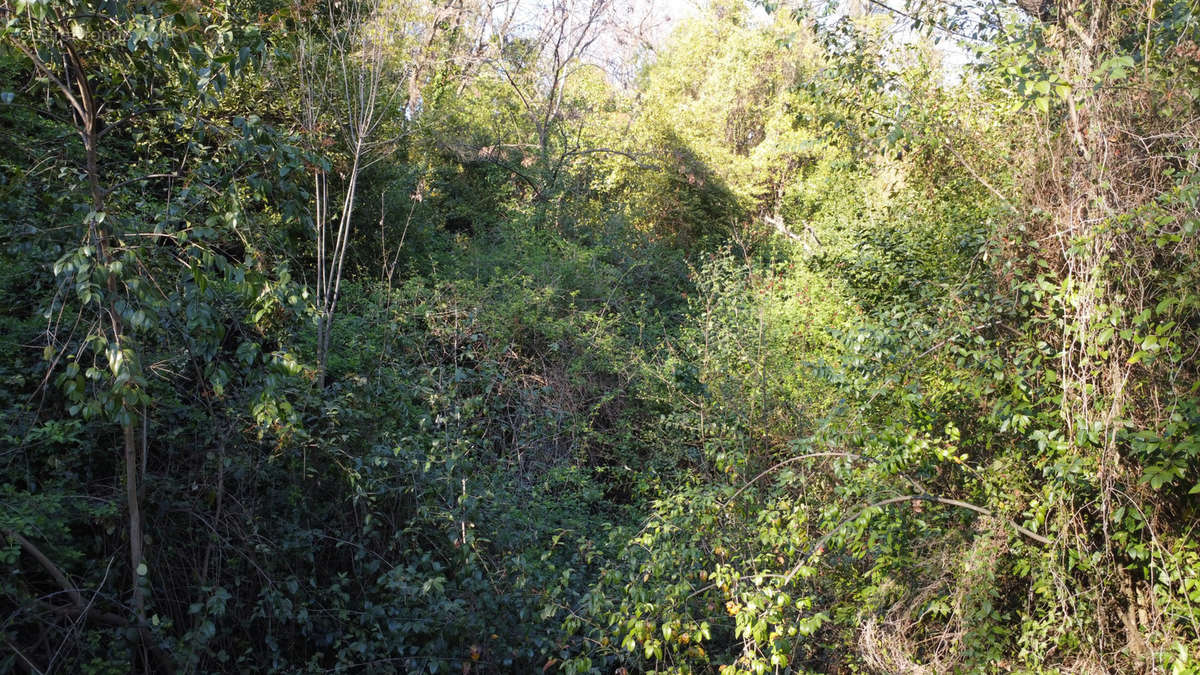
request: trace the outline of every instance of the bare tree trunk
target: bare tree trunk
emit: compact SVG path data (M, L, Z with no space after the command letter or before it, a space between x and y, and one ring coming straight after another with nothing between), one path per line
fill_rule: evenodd
M379 138L382 126L390 113L394 100L405 87L403 73L393 73L388 62L389 41L396 35L395 22L402 8L377 2L348 10L339 16L331 6L330 25L337 27L326 36L324 53L318 54L313 50L319 38L310 35L300 49L300 69L304 84L302 95L302 118L309 134L320 134L322 122L330 118L341 134L341 140L350 153L350 165L344 174L344 191L332 230L329 214L330 191L328 171L321 166L313 170L314 192L313 221L316 239L317 387L322 390L326 384L331 338L350 239L361 172L379 158L375 149L389 139Z

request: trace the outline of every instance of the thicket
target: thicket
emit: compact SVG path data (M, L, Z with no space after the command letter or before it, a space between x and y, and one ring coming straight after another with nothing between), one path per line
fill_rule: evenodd
M608 0L562 2L0 0L0 562L0 669L30 672L933 672L1200 672L1200 542L1194 530L1200 487L1200 259L1200 13L1185 0L997 5L711 3L650 47L635 30L632 9Z

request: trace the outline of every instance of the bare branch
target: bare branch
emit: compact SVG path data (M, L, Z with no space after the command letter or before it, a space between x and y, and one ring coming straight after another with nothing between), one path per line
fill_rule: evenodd
M42 552L36 545L14 530L8 529L4 532L18 542L22 549L36 559L39 563L68 595L75 605L82 608L85 604L79 590L68 579L61 569Z

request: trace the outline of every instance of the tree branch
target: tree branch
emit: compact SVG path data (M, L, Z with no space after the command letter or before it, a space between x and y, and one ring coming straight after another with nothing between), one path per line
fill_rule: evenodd
M16 39L10 42L34 63L35 68L40 72L53 84L58 88L78 115L81 120L86 118L84 108L76 98L70 88L52 72L48 66L38 56L36 51L29 48Z
M6 534L18 542L21 548L37 560L41 565L70 597L74 605L81 608L85 606L81 595L78 590L56 564L43 553L30 541L14 530L7 529Z
M958 500L926 494L915 494L886 499L873 503L859 510L852 515L844 519L818 540L784 578L785 586L813 556L822 551L826 542L844 526L860 517L869 510L899 503L917 501L928 501L963 508L990 517L995 515L991 510ZM1016 532L1044 545L1052 545L1051 540L1011 521L1007 521L1008 525L1013 528Z
M105 189L105 197L119 188L130 184L142 181L161 178L183 178L177 173L158 173L154 174L148 174L134 178L129 179L109 186Z
M17 656L19 662L25 667L27 671L36 675L42 675L44 671L38 668L31 659L20 651L11 641L5 640L4 644Z

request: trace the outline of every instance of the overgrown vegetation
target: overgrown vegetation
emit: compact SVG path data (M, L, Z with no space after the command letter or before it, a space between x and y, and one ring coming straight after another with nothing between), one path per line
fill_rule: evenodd
M1194 529L1200 489L1200 11L1186 0L976 4L764 3L716 0L668 27L616 0L554 0L549 2L0 0L0 562L0 670L32 672L559 672L563 673L1040 672L1200 672L1200 539Z

